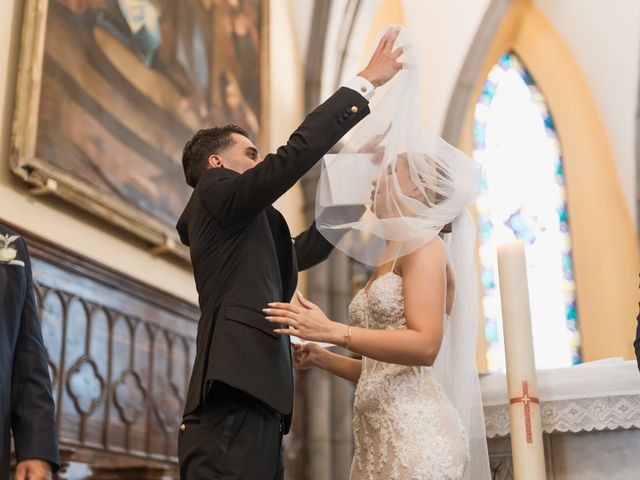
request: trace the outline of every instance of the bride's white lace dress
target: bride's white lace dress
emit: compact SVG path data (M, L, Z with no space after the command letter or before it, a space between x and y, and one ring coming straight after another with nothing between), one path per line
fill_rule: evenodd
M468 442L461 421L455 408L432 373L431 367L410 367L385 363L363 357L361 376L357 385L354 404L354 442L355 450L351 470L351 480L400 480L461 479L469 458ZM349 308L352 324L359 327L381 329L406 329L402 282L402 277L390 272L375 280L366 291L362 290L355 296Z

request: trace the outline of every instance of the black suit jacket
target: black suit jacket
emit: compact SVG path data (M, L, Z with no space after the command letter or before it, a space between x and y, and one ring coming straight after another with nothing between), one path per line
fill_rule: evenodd
M637 321L636 336L633 344L637 361L639 371L640 369L640 302L639 305L639 312L637 317Z
M293 405L293 382L289 338L277 335L261 310L270 302L290 300L296 288L298 271L308 268L328 257L332 247L313 226L293 241L284 217L270 205L290 188L351 128L369 112L368 103L360 94L347 88L342 88L312 112L292 135L286 144L242 175L224 168L211 168L201 178L176 226L182 242L189 246L201 311L198 327L196 356L185 405L185 415L194 411L205 399L216 382L221 382L247 393L287 416L287 430Z
M640 371L640 303L639 305L639 313L637 317L637 322L636 335L634 343L634 347L639 371Z
M30 260L24 240L20 238L11 245L17 250L17 256L12 264L0 262L0 479L8 478L10 455L10 430L13 434L17 460L38 459L49 461L56 470L60 462L52 393L47 361L47 353L43 342L33 288ZM11 231L0 225L0 235L15 235Z

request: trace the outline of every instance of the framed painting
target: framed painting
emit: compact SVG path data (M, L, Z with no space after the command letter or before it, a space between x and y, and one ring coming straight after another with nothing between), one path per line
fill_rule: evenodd
M231 123L244 127L260 145L264 145L268 81L268 1L259 0L25 0L12 138L11 170L34 188L32 192L55 194L142 237L156 251L170 251L186 258L189 252L178 241L175 224L191 192L185 182L181 162L182 147L199 128Z

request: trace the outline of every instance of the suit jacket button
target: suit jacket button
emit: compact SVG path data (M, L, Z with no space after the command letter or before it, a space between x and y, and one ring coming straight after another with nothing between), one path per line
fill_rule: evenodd
M186 426L184 423L180 425L180 431L183 432L186 430Z
M351 107L351 112L355 114L356 113L358 112L358 107L354 105L354 106Z

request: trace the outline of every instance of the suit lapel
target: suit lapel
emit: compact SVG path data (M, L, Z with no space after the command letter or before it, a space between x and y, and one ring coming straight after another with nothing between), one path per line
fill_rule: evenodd
M279 211L272 207L267 207L266 212L274 242L276 249L282 282L284 301L289 301L293 295L297 284L297 263L293 248L290 231L284 218Z

